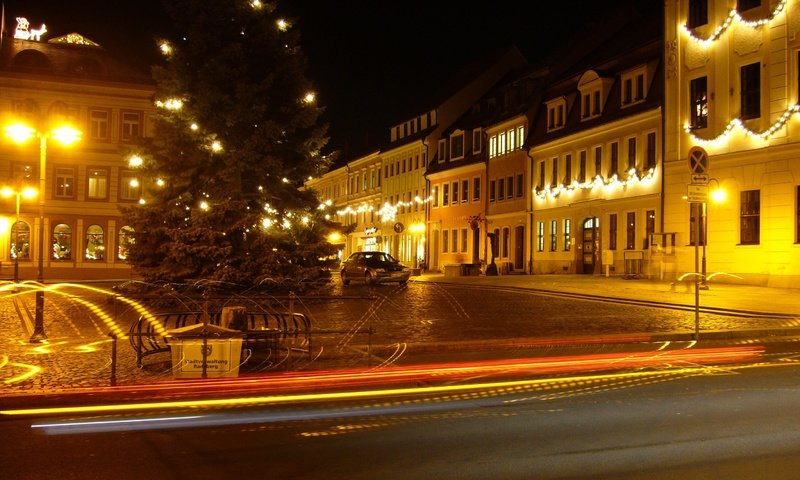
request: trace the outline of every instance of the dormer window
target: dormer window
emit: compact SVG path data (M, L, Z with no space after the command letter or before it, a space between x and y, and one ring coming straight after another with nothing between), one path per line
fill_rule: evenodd
M624 107L642 102L646 98L647 94L645 90L647 72L645 66L641 66L633 70L626 72L621 75L622 93L622 107Z
M474 129L472 135L472 147L473 153L480 153L482 149L482 133L481 129Z
M464 131L458 131L450 136L450 160L459 159L464 157Z
M563 128L565 124L566 106L566 100L562 97L551 100L546 103L547 107L547 132Z
M446 152L447 140L445 139L440 139L438 142L438 155L440 162L444 162L446 158Z
M592 119L598 116L602 113L604 104L609 94L613 79L601 77L594 70L590 70L583 74L578 84L578 88L581 98L581 121Z

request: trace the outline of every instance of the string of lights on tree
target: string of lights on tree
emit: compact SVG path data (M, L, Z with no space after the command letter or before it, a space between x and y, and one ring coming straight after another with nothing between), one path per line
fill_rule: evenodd
M260 223L265 230L276 227L286 230L290 229L298 222L303 225L308 225L311 220L309 212L302 212L284 211L282 217L278 210L272 207L268 202L263 207L264 215ZM224 147L214 132L204 132L196 122L192 121L188 127L199 135L203 135L202 142L211 153L219 153L223 151ZM182 111L185 106L185 99L174 97L154 100L155 106L170 112L178 113ZM194 205L185 205L184 207L188 212L195 208L205 211L211 208L213 201L207 193L201 193L204 200L200 200ZM161 53L168 58L174 53L174 47L166 40L161 40L158 46ZM144 162L141 156L134 154L129 159L128 164L133 168L142 166ZM317 96L312 92L308 92L299 100L305 104L310 105L315 102ZM284 33L292 26L284 19L277 19L276 28ZM252 0L248 3L253 9L258 10L264 6L260 0ZM162 187L167 184L164 178L158 178L154 180L157 186ZM286 184L290 183L290 179L282 178L282 182ZM140 198L139 203L146 204L145 198ZM263 192L263 185L258 188ZM329 219L329 215L325 215L325 219Z
M580 190L590 190L602 188L610 189L625 188L640 183L648 183L655 177L655 168L651 168L646 171L640 171L632 167L627 173L628 177L622 181L616 173L608 178L603 178L600 174L591 179L580 183L576 178L569 185L560 184L556 186L547 186L543 188L538 188L534 190L534 194L542 201L548 197L557 198L563 193L571 194Z

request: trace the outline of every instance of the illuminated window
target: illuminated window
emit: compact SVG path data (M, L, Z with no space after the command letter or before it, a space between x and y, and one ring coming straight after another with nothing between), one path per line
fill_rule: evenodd
M87 179L88 183L87 194L87 198L96 200L99 199L106 199L108 194L108 171L105 169L95 169L89 168L87 171Z
M140 182L134 171L124 170L120 174L120 200L134 201L138 201L141 196Z
M75 171L74 167L57 167L55 170L55 186L53 194L54 198L63 199L70 199L74 198L75 190Z
M492 158L496 156L497 156L497 138L496 136L492 136L489 140L490 145L489 146L489 157Z
M689 7L687 27L689 28L693 28L704 25L708 23L708 0L689 0Z
M436 185L432 187L432 189L433 207L438 207L439 205L439 187L440 186Z
M537 251L541 252L544 251L544 230L545 226L543 221L539 221L537 224Z
M756 118L760 117L760 102L761 91L760 86L761 66L759 62L741 67L740 71L741 91L740 95L741 103L741 119L747 119Z
M96 140L107 141L109 138L109 127L111 114L109 110L105 109L89 109L89 138L92 140Z
M564 251L571 251L571 219L563 219L563 245Z
M617 214L609 214L609 250L617 250Z
M708 107L707 84L707 77L699 77L690 81L691 108L690 127L695 129L702 128L706 128L708 123Z
M53 229L52 252L52 258L55 260L69 260L73 257L71 256L72 236L72 230L69 225L61 223L56 225Z
M104 231L102 227L98 225L90 225L86 231L86 239L85 259L90 260L104 260Z
M557 250L557 237L558 231L557 233L558 221L556 220L551 220L550 225L550 251L553 252Z
M10 256L12 259L27 260L31 259L30 252L30 234L31 232L29 224L23 221L17 221L12 226L10 234Z
M635 212L627 212L626 231L626 244L625 248L628 250L632 250L635 249L636 229L636 216Z
M751 190L749 191L742 191L740 195L740 243L744 245L760 244L760 190Z
M130 141L139 138L143 135L143 112L137 111L124 110L120 112L120 129L121 127L120 137L122 141Z

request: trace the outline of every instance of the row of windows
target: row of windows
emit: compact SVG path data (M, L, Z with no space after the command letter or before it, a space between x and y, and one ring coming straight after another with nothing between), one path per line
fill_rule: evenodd
M450 183L446 183L441 186L441 202L439 196L440 185L436 185L432 187L432 195L433 207L445 206L468 202L470 198L470 180L466 179L462 179ZM481 195L481 177L474 177L472 180L471 198L474 203L480 201Z
M12 259L25 260L31 260L30 244L31 236L31 229L29 224L23 221L18 221L11 227L10 238L10 254ZM52 234L51 253L51 258L55 260L73 260L73 240L72 227L66 224L61 223L54 226ZM93 224L86 228L83 240L84 249L82 258L92 261L100 261L105 259L105 231L100 225ZM132 227L124 226L118 231L117 253L116 257L120 260L127 260L129 249L134 240Z
M656 145L656 132L651 132L646 135L646 142L643 161L640 158L637 137L629 137L625 143L626 147L624 163L620 164L620 149L619 142L610 142L609 147L609 152L605 170L603 169L604 163L604 153L603 146L595 146L592 150L591 171L587 150L579 150L576 165L572 153L565 154L561 157L553 157L550 161L551 170L548 183L546 161L539 161L539 177L537 188L542 189L546 184L556 188L559 184L568 185L575 180L582 183L597 176L609 178L615 175L619 178L622 172L640 168L646 171L655 168L657 152Z
M509 176L505 178L493 179L489 181L489 201L491 202L507 200L524 197L524 174L520 173L515 176Z
M418 154L413 157L409 157L393 162L388 162L384 164L384 177L389 178L404 173L426 168L426 155L424 152L421 156ZM380 185L380 174L378 177L378 185Z
M489 158L493 158L497 156L503 155L523 148L525 137L525 126L518 126L502 132L500 132L489 137Z
M708 24L708 0L689 0L689 6L687 27L694 28ZM737 0L736 5L737 12L742 12L753 8L760 7L762 2L759 0Z
M545 252L545 243L549 238L549 252L558 252L559 246L563 252L572 251L572 223L571 219L566 218L561 220L553 219L549 220L549 237L546 237L546 221L537 222L536 245L537 251ZM637 212L626 212L625 217L625 240L624 249L629 250L635 250L637 241ZM618 213L608 215L608 250L617 250L619 230L618 223ZM649 246L648 242L656 227L655 210L646 210L645 215L645 235L642 241L642 248L646 250Z
M466 253L468 248L468 228L460 228L462 229L442 230L442 253Z
M740 87L740 119L745 120L761 117L760 107L761 101L761 66L760 61L740 67L739 77ZM690 112L689 127L695 129L708 127L709 107L708 80L705 75L691 80L689 85L690 103Z
M760 245L760 190L747 190L740 192L739 231L739 245ZM705 245L707 241L706 223L707 219L704 211L694 203L690 213L689 245L694 245L699 238L699 245ZM795 242L800 244L800 185L796 190L797 202L796 207Z
M76 188L78 173L78 166L54 165L53 198L63 200L74 200L77 196ZM108 200L109 192L111 169L106 167L86 167L85 198L89 200ZM141 188L138 177L133 170L119 170L119 192L118 201L138 201L141 196ZM38 167L34 164L14 162L11 169L11 180L34 185L38 178Z
M642 66L634 70L621 74L621 107L627 107L642 102L646 97L646 68ZM599 116L603 110L603 92L599 83L596 87L581 89L581 121ZM566 124L567 104L565 97L558 97L547 102L547 132L563 128Z

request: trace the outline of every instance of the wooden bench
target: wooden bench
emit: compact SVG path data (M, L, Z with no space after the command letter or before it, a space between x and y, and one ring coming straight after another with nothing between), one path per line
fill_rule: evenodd
M308 318L300 313L268 312L246 312L246 327L241 331L244 335L243 348L254 350L277 349L306 350L310 349L311 324ZM136 353L137 367L142 367L144 357L170 350L166 331L202 323L204 315L202 311L191 311L187 312L161 313L150 316L150 320L141 315L129 328L129 340ZM221 312L208 312L208 324L220 325Z

